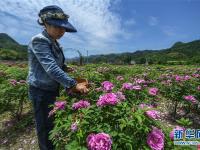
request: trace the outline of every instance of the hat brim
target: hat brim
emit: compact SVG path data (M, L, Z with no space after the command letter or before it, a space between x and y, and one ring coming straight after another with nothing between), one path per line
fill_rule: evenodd
M57 26L62 27L66 29L66 32L77 32L76 28L70 23L69 24L68 20L54 19L48 19L45 21L49 24Z

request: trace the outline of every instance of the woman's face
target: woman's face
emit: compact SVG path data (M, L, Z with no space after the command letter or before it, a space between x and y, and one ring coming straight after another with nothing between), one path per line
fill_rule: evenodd
M59 39L63 36L65 32L65 28L60 27L52 25L46 24L45 27L46 25L46 29L48 33L54 40Z

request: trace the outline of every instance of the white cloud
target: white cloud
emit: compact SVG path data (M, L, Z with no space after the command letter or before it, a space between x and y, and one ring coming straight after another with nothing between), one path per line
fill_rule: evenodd
M131 18L131 19L125 21L124 24L124 25L129 26L134 26L136 23L135 19Z
M156 26L158 23L158 18L154 17L155 16L150 16L149 18L149 22L148 22L150 26Z
M168 36L175 36L176 34L176 27L168 26L164 26L162 29L163 33Z
M4 24L0 26L0 32L5 32L18 39L24 39L26 44L30 40L29 38L33 35L38 33L41 27L36 23L38 11L45 6L50 5L57 5L61 7L66 13L70 15L69 21L77 28L78 32L74 34L66 34L61 41L63 46L68 47L86 47L86 48L102 50L110 47L113 42L118 42L118 38L121 34L121 39L126 38L126 34L121 25L121 21L117 14L111 12L109 8L116 4L121 2L118 0L114 1L108 0L17 0L13 1L5 0L0 2L0 17L1 15L0 22ZM129 25L134 24L134 20L130 20L126 22L128 26Z

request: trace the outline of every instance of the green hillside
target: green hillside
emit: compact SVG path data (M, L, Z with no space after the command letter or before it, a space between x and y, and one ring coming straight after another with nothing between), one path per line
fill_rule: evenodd
M89 57L89 61L94 63L101 62L105 62L117 64L129 64L134 62L138 64L142 64L146 63L151 64L200 64L200 40L196 40L191 42L186 43L180 42L175 43L173 46L167 49L155 50L147 50L132 52L118 54L98 55L94 55Z
M27 46L25 45L21 45L8 35L4 33L0 33L0 59L3 60L26 60L27 58Z
M165 49L157 50L146 50L133 52L129 52L117 54L99 55L93 55L89 56L89 62L92 63L102 63L123 64L129 64L133 63L142 64L148 63L149 64L200 64L200 40L197 40L186 43L180 42L177 42L169 48ZM25 45L21 45L8 35L4 33L0 33L0 59L7 60L27 60L27 46Z

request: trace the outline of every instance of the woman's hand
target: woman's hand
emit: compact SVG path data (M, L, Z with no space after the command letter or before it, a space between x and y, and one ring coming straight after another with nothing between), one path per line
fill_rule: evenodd
M80 83L76 84L73 88L67 89L66 90L67 94L80 93L84 94L89 92L89 89L88 89L86 84L84 83Z
M79 83L75 86L74 90L77 92L84 93L88 93L89 91L90 90L86 87L85 83Z

